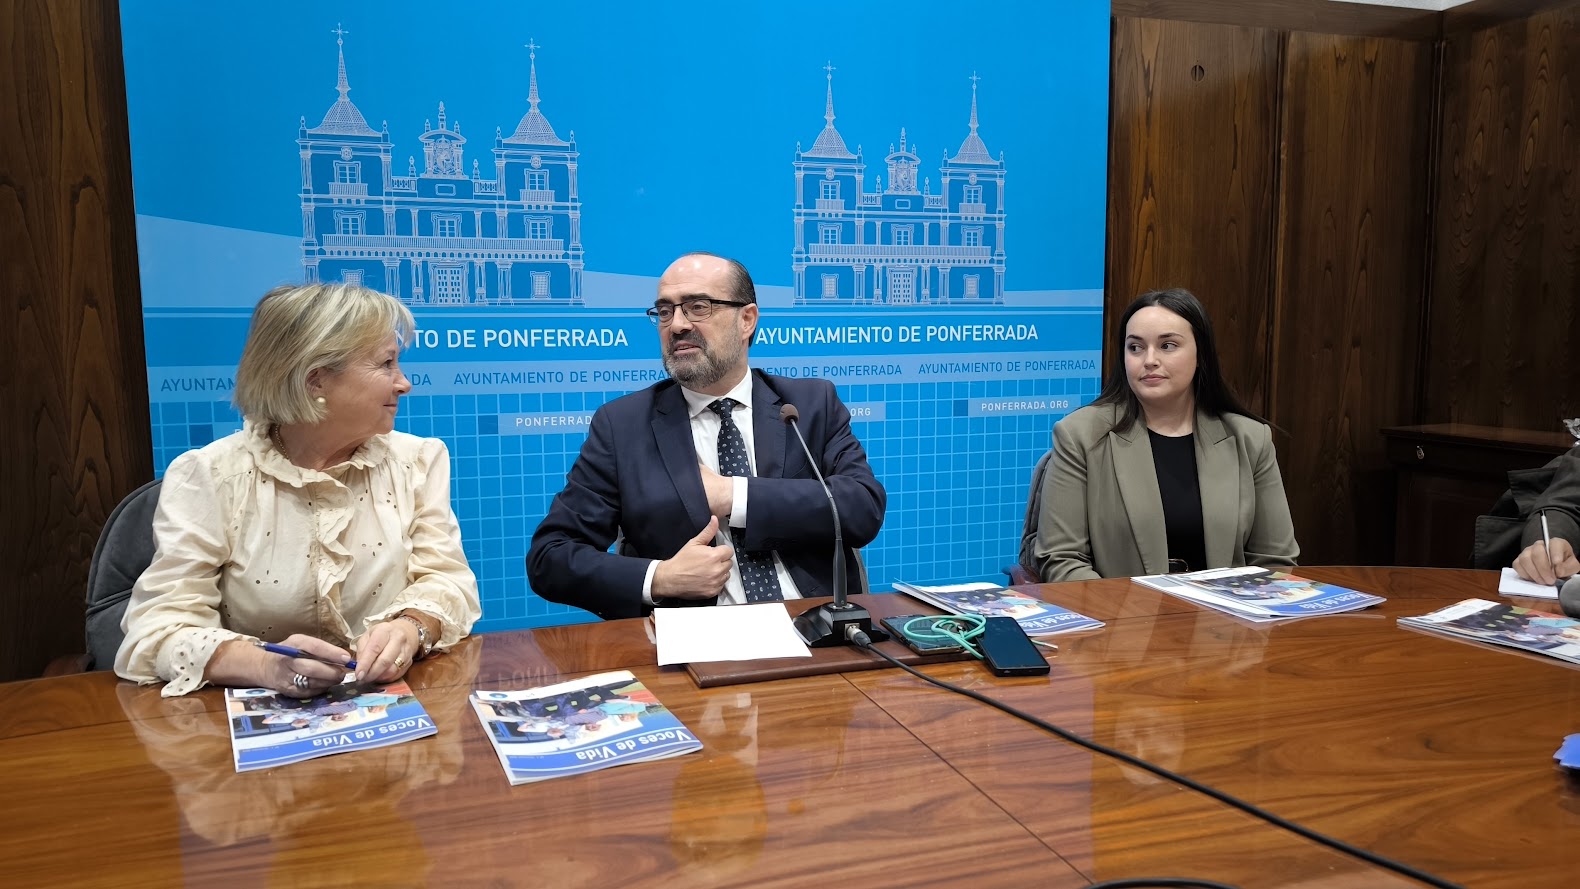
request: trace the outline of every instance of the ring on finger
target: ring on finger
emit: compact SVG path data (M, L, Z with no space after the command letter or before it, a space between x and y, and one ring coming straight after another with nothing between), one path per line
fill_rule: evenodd
M395 659L394 664L397 668L403 668L406 664L406 660L403 654Z
M300 690L305 690L309 687L310 680L308 677L300 673L294 673L291 681L293 686Z

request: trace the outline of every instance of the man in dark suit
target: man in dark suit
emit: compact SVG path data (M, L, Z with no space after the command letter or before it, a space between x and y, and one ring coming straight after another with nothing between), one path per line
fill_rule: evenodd
M526 563L532 590L548 600L581 607L607 619L641 616L655 606L725 604L832 595L833 523L826 495L780 413L784 405L795 405L803 433L836 499L847 549L866 546L881 528L886 497L850 427L850 416L829 381L784 378L749 369L747 352L759 322L755 291L747 270L734 260L696 252L677 259L661 277L653 309L663 362L670 379L602 406L594 415L586 442L534 537ZM847 552L847 576L859 576ZM619 552L607 551L619 537Z

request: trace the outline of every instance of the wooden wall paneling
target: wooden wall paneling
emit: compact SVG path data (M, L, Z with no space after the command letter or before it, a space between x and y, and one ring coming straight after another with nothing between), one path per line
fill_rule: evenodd
M1265 411L1269 316L1272 276L1280 36L1259 28L1123 18L1114 20L1111 62L1111 104L1105 350L1113 340L1113 327L1133 296L1150 289L1181 285L1197 293L1212 315L1227 378L1253 410Z
M1112 16L1176 20L1258 27L1286 31L1297 30L1357 36L1378 36L1431 42L1438 39L1442 13L1426 10L1324 0L1111 0Z
M1449 9L1442 14L1444 37L1449 36L1457 32L1479 30L1509 21L1528 18L1550 10L1580 5L1580 0L1474 0Z
M52 656L83 649L83 592L89 559L104 518L123 495L153 476L118 10L116 3L99 0L16 0L0 5L0 275L0 483L0 532L7 574L0 592L0 681L37 675Z
M1423 422L1458 422L1543 430L1557 430L1559 418L1580 415L1580 385L1576 385L1572 357L1580 338L1580 120L1576 91L1580 88L1580 5L1478 31L1453 33L1445 43L1442 154L1437 173L1438 213L1432 274L1433 302L1428 327Z
M1304 564L1385 564L1392 558L1393 488L1379 428L1411 419L1427 226L1426 209L1433 47L1425 43L1295 32L1288 36L1283 94L1279 248L1276 276L1271 419L1282 431L1276 438Z

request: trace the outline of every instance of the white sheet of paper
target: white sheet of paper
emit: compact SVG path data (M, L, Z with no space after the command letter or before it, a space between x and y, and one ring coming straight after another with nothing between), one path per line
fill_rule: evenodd
M811 653L796 631L783 603L704 607L654 608L653 615L657 636L657 659L659 665L722 661L737 661L791 657L810 657Z
M1498 592L1503 595L1555 600L1559 597L1557 588L1519 578L1514 569L1510 567L1504 567L1501 571Z

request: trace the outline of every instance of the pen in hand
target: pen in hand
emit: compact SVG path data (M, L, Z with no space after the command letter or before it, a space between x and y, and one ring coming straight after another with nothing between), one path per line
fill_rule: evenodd
M354 659L344 662L310 653L293 647L274 643L260 641L253 643L258 647L269 652L285 656L315 661L350 670L356 670L357 663Z
M1563 585L1563 579L1557 576L1557 565L1553 563L1551 549L1550 534L1545 510L1541 510L1540 515L1544 549L1547 559L1555 577L1554 587L1561 590Z

